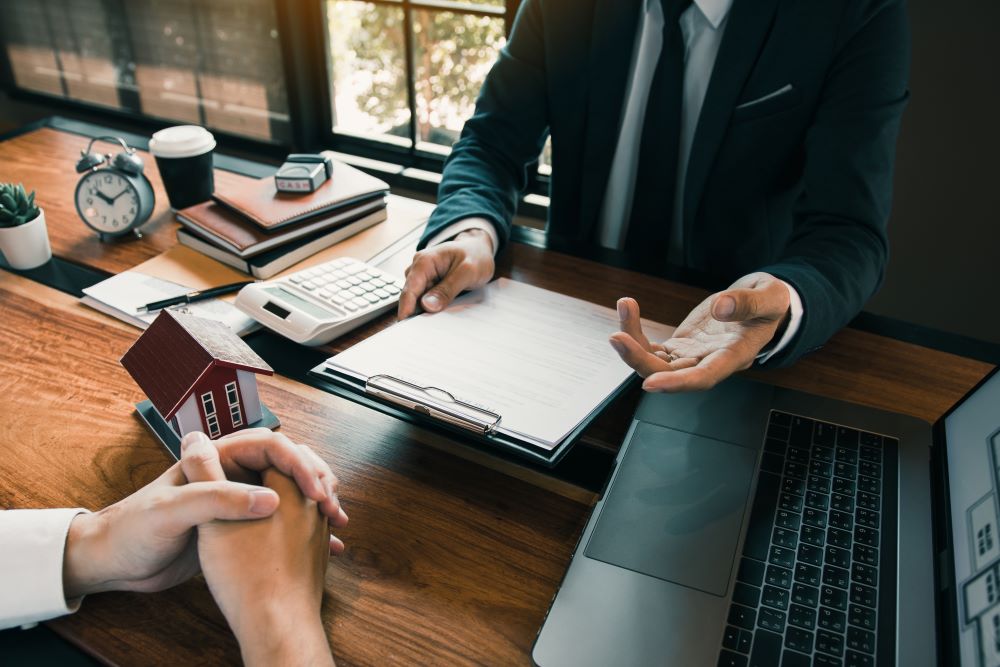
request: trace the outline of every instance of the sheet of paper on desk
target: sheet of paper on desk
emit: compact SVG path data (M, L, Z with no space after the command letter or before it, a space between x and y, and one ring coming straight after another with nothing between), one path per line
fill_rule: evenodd
M138 313L138 308L152 302L188 293L194 288L131 270L118 274L84 290L82 303L145 330L160 312ZM230 303L217 299L212 299L181 306L176 306L194 315L223 322L240 336L257 328L257 323L237 309Z
M423 387L432 386L451 392L457 399L482 406L502 415L499 431L528 441L544 449L552 449L633 374L608 344L608 337L620 327L616 310L506 279L500 279L483 288L460 297L447 311L433 315L423 314L390 327L326 361L329 368L363 380L382 373ZM644 329L651 340L664 340L670 337L674 327L644 321Z

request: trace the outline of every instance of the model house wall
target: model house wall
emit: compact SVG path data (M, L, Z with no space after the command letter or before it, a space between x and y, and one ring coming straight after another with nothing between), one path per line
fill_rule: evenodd
M261 404L258 393L257 380L256 375L250 371L238 370L237 375L245 413L246 417L246 423L250 424L259 421L263 416Z

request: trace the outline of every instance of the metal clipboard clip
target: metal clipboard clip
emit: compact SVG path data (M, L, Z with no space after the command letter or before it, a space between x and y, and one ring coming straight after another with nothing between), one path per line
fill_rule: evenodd
M423 414L476 432L483 435L492 435L496 430L501 420L502 415L456 399L450 392L434 387L423 387L386 375L374 375L365 382L365 393L381 398Z

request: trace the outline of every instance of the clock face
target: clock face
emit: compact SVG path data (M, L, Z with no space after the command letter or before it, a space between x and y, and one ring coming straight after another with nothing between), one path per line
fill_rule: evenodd
M78 212L85 222L97 231L111 235L125 233L139 218L141 209L139 195L132 183L124 175L108 170L99 170L87 174L81 179L76 191L76 205Z

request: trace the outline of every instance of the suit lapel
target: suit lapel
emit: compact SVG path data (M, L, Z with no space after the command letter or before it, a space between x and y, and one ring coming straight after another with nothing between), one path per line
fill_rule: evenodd
M760 50L771 27L778 0L735 0L727 18L725 30L697 126L687 168L684 198L683 219L685 238L690 238L690 230L704 190L705 184L728 126L732 113L743 87L753 68Z
M629 71L634 47L642 0L596 0L587 74L589 78L586 125L581 184L581 218L575 226L576 230L562 230L576 237L576 241L585 243L591 238L604 194L618 136L620 121L626 95Z

